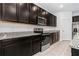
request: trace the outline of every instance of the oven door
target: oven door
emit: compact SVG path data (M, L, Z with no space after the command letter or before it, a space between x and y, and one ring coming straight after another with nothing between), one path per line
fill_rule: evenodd
M50 47L50 41L49 43L50 39L50 34L43 34L42 37L42 41L41 45L42 43L42 47L41 51L45 51L46 50Z

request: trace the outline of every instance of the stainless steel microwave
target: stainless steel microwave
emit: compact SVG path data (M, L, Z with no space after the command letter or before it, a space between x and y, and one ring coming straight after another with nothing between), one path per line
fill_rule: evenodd
M47 19L43 17L38 16L37 19L37 24L40 25L46 25L47 23Z

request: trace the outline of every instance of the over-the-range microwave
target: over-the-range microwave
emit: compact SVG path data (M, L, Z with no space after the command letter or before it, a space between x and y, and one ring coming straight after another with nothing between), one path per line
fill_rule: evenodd
M38 16L37 19L37 24L40 25L46 25L47 23L47 19L43 17Z

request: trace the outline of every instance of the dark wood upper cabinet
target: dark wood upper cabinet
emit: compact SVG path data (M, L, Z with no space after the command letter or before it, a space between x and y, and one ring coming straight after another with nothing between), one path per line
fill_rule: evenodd
M57 21L56 16L53 15L49 13L47 16L47 25L50 26L56 27L57 23L56 24Z
M79 16L73 16L72 19L73 22L79 22Z
M51 26L52 26L56 27L57 25L57 20L56 16L52 15L51 18L51 22L50 20L51 24L50 22Z
M39 7L38 10L38 16L42 16L42 8Z
M76 17L72 17L72 22L75 22L76 21Z
M38 6L37 6L34 4L30 3L30 24L35 24L36 25L37 18L38 14Z
M0 3L0 21L2 17L2 3Z
M18 9L19 7L19 20L18 21L23 23L27 23L28 25L29 21L29 17L30 11L29 10L30 4L28 3L19 3L18 7L19 5Z
M44 19L46 19L46 24L47 22L46 26L56 26L57 22L56 24L57 21L56 16L55 16L52 14L43 9L32 3L3 3L1 4L0 2L0 19L5 21L9 21L22 23L31 24L37 25L38 19L38 17L40 17ZM73 17L73 21L79 21L79 17Z
M48 12L43 9L39 7L38 12L38 16L42 17L46 19L47 14L46 13Z
M46 16L47 22L47 26L50 26L50 21L51 17L50 19L50 13L47 12Z
M72 22L76 22L74 20L74 17L72 17Z
M18 4L14 3L4 3L3 6L3 20L11 21L16 22L17 20L17 12L16 5Z
M2 56L2 41L0 41L0 56Z
M38 15L38 16L43 17L47 16L46 15L46 11L44 10L45 9L39 8L38 12L39 10Z

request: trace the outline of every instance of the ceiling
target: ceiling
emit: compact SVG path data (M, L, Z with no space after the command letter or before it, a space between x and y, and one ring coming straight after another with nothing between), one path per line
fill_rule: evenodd
M66 11L70 11L74 12L79 10L79 3L34 3L37 5L47 10L52 13L54 12L55 14L55 12ZM63 8L60 8L60 5L63 4Z

